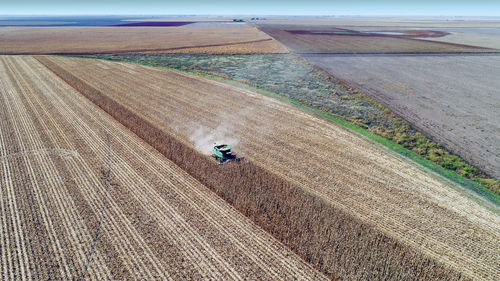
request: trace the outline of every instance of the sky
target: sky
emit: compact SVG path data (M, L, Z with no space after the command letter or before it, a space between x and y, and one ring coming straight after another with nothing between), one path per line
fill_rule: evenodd
M140 1L122 0L89 0L85 1L65 0L0 0L0 15L149 15L178 15L182 14L199 15L391 15L460 16L500 16L500 0L478 0L474 1L452 0L422 0L418 1L390 0L298 0L187 0L144 0Z

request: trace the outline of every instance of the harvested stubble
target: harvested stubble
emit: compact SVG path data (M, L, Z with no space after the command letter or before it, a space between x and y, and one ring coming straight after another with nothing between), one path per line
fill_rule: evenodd
M190 176L72 88L32 57L0 57L0 279L9 280L154 280L325 280L326 278L207 188Z
M196 27L182 26L165 28L157 27L1 27L0 32L0 54L81 54L154 52L173 51L186 48L202 48L203 52L215 51L217 54L219 49L227 49L236 44L245 44L252 52L261 53L273 53L279 50L287 50L280 43L272 39L266 34L253 27L230 28L218 27ZM238 49L242 51L246 48L242 47Z
M38 60L61 78L167 157L198 180L214 190L244 214L318 268L334 278L358 280L469 280L470 278L413 248L398 241L322 199L270 172L248 161L236 164L231 162L222 168L209 158L165 130L161 129L72 74L46 57L39 57Z
M265 32L292 50L298 53L437 53L460 52L495 52L497 50L486 48L459 44L416 39L387 37L381 36L362 36L340 35L308 34L296 34L289 32L283 28L277 27L264 27L260 29Z

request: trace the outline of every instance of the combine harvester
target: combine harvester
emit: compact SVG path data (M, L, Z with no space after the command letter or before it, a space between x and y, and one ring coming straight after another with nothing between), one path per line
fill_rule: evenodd
M224 145L226 144L217 145L216 143L212 149L212 157L214 157L221 165L229 161L233 162L234 161L238 162L245 159L243 158L245 157L237 157L232 153L231 148L229 145Z

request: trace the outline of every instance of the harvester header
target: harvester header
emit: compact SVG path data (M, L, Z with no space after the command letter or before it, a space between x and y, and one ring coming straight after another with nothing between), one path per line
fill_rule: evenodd
M239 161L243 158L239 158L234 155L231 150L231 146L224 144L220 144L222 145L215 145L212 149L212 157L214 157L220 164L224 164L228 161Z

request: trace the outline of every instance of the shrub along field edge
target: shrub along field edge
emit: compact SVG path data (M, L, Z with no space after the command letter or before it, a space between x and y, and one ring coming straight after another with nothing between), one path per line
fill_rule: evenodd
M237 163L230 163L220 166L212 159L168 133L160 129L65 70L45 57L37 57L37 60L91 101L109 114L203 184L212 189L234 207L318 269L334 279L361 280L470 280L466 276L446 265L423 254L416 249L405 245L336 207L279 177L271 172L248 161Z

